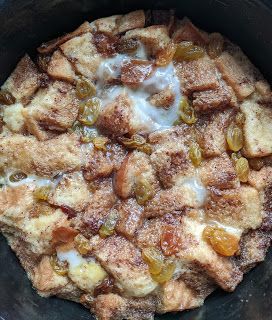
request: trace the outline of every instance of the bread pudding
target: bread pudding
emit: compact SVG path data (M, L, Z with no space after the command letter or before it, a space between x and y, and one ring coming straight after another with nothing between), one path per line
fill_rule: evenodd
M0 157L1 172L0 181L0 229L19 259L35 289L43 297L56 296L83 304L100 320L153 320L155 313L175 312L195 308L202 305L206 297L218 287L230 292L241 282L244 274L264 259L270 245L272 224L272 97L269 84L247 58L240 48L218 33L207 33L196 27L188 18L178 19L172 11L137 11L84 23L74 31L39 46L37 57L24 56L0 89L1 120Z

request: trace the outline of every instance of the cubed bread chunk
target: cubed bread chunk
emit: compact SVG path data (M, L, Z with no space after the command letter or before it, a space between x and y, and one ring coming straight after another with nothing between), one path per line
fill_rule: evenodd
M212 112L208 114L202 115L196 125L196 135L197 141L201 148L203 153L204 157L208 157L219 156L224 152L225 152L227 147L226 143L225 132L226 129L230 124L233 119L235 113L232 109L227 109L222 112Z
M31 97L36 91L39 88L41 80L41 75L34 63L28 55L25 55L18 63L15 69L6 81L2 87L2 89L6 90L12 93L16 100L24 104L28 103Z
M4 166L8 165L14 168L20 169L26 173L35 173L41 176L53 176L63 171L68 172L79 169L81 165L81 161L80 150L77 138L75 135L70 135L64 134L50 140L42 142L33 137L29 137L15 134L11 137L5 137L0 140L0 166Z
M235 228L239 228L243 230L254 229L258 228L261 224L262 220L262 215L261 204L258 191L250 186L244 185L240 187L235 189L221 190L221 191L214 189L210 191L210 198L206 205L205 210L206 214L209 219L217 221Z
M229 157L225 152L221 156L206 160L201 164L200 171L200 177L203 184L207 187L214 187L220 189L227 189L232 188L239 187L239 181L233 164Z
M192 61L176 63L176 67L177 75L180 81L182 90L185 95L189 95L196 91L213 90L217 89L219 87L219 83L216 68L212 60L207 56Z
M118 22L122 16L123 15L115 15L107 17L103 18L100 18L94 21L93 23L95 27L97 32L108 34L117 34L118 32Z
M117 198L113 190L112 186L112 182L111 178L110 178L94 183L95 192L90 196L90 202L85 211L78 215L73 221L77 228L83 232L87 236L96 234L103 223L104 223L105 219L115 204L117 200Z
M193 105L195 109L202 112L205 111L209 111L218 108L225 108L229 106L233 106L237 105L237 100L235 95L231 87L227 86L225 82L221 80L219 83L219 87L213 90L209 90L197 92L193 93Z
M19 133L23 133L25 123L25 119L22 112L24 108L22 104L20 103L16 103L9 106L6 106L3 111L3 120L7 127L13 132Z
M123 37L124 40L132 39L136 39L141 41L146 47L150 52L151 54L156 55L159 51L163 49L169 44L170 40L168 33L167 27L166 26L158 25L154 25L149 27L143 28L138 28L133 30L127 31Z
M47 70L48 75L55 79L60 80L67 81L72 83L76 80L76 75L71 64L65 56L58 50L56 50L53 54L49 62Z
M116 172L114 180L114 188L117 195L124 199L128 198L134 194L134 189L137 182L141 179L147 180L154 190L158 187L158 186L154 171L149 158L145 153L137 151L133 151L133 152L129 154L124 160L121 165L118 171Z
M84 157L86 160L83 165L84 173L84 178L89 181L92 181L96 179L101 178L107 177L115 171L119 169L126 155L126 153L124 149L121 145L117 144L110 144L105 147L107 148L106 152L101 150L97 150L96 148L91 148L88 146L84 149L82 146L82 150L87 150L84 153Z
M64 35L48 42L44 43L37 49L39 53L49 53L51 52L58 47L63 43L75 37L90 31L92 30L92 27L91 27L89 22L86 21L77 28L77 29L70 33Z
M158 309L160 313L179 311L195 308L203 304L204 299L191 289L181 280L170 280L161 286L160 290L158 294L159 299L160 303Z
M248 157L260 157L267 156L272 154L272 110L270 107L262 106L252 101L245 101L240 107L244 116L245 114L244 133L245 145L243 150Z
M100 295L95 299L92 310L94 311L101 320L121 320L125 319L130 320L152 320L155 311L156 305L156 299L152 297L138 298L130 298L121 296L117 294L109 293L111 294L104 294Z
M60 181L57 185L48 201L52 204L56 206L67 206L72 209L76 211L81 211L87 206L89 201L91 200L90 196L90 192L81 172L75 172L63 176Z
M25 118L26 126L29 132L36 136L40 140L45 140L50 138L50 131L58 131L62 132L70 128L76 119L78 112L79 104L75 94L74 87L70 84L59 81L55 81L47 88L39 90L29 105L22 111Z
M69 280L66 276L62 276L55 273L50 263L50 257L45 255L46 256L43 256L39 264L35 267L34 271L33 282L34 287L44 296L47 296L52 295L58 293L59 289L64 286L68 284Z
M26 242L32 252L38 255L43 254L49 254L53 252L52 241L52 231L59 226L68 226L67 216L59 209L53 211L47 215L31 216L31 210L34 206L33 191L33 186L25 185L13 188L7 186L0 194L1 211L0 218L0 225L2 231L15 234ZM17 204L21 202L21 206Z
M119 217L117 224L115 228L117 232L118 233L131 240L132 240L136 232L141 226L143 222L143 208L137 203L135 199L131 198L126 200L122 201L117 205L116 210L118 211Z
M129 296L134 297L144 297L153 291L157 287L157 283L153 281L150 274L147 266L142 259L140 250L137 248L130 242L124 238L119 236L112 236L102 240L100 240L95 249L95 255L103 267L115 278L117 286Z
M94 43L93 36L90 32L88 32L80 36L75 37L61 45L60 48L64 55L73 63L75 67L77 72L86 77L92 80L95 79L97 70L101 61L101 57L97 50L97 49Z
M239 100L242 100L247 97L254 92L255 88L250 74L243 68L243 64L239 63L236 58L227 52L223 52L219 57L215 59L215 63L219 70L222 74L223 79L232 87L236 94Z
M133 117L133 113L132 102L127 95L123 94L116 97L114 101L106 105L100 114L96 124L104 132L116 136L124 135L132 131L131 126L131 122Z
M178 43L182 41L191 41L196 44L203 45L204 45L208 42L209 38L207 33L197 28L189 19L185 17L185 18L178 22L175 27L172 37L174 41L174 42Z
M149 99L150 104L151 104L157 107L166 108L166 109L170 107L174 102L175 98L173 91L169 88L167 88L151 96Z
M115 35L119 33L123 33L132 29L139 28L143 28L145 24L145 15L143 10L137 10L124 15L116 15L104 18L101 18L94 21L94 24L96 28L96 31L107 34L111 34Z
M252 230L242 236L240 243L240 255L236 258L240 268L243 272L247 272L254 267L258 263L264 260L267 251L270 245L271 241L271 237L263 231L257 230Z
M130 30L138 28L144 28L145 24L145 14L143 10L137 10L135 11L134 11L124 15L119 19L118 24L118 33L123 33Z

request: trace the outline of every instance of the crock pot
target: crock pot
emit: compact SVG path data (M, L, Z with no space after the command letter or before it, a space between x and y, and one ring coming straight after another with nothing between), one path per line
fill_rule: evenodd
M217 31L223 34L239 45L270 82L272 81L272 66L271 62L272 52L272 0L259 1L255 0L139 0L98 0L0 0L0 85L5 80L23 54L27 52L31 55L35 56L35 48L41 43L72 30L85 20L91 21L96 18L118 13L124 13L136 9L166 9L175 8L178 17L188 16L191 20L206 31ZM8 247L4 238L0 235L0 320L82 320L93 319L88 310L77 304L52 297L48 299L40 298L33 289L17 259ZM192 311L157 316L156 319L167 320L230 320L242 319L253 320L267 320L272 319L272 250L267 255L265 262L259 265L244 277L244 281L240 284L234 293L225 293L219 289L210 296L202 307Z

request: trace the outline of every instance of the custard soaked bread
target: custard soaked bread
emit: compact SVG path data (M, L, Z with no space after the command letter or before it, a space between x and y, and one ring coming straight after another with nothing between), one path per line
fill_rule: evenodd
M0 161L0 229L17 255L38 293L45 297L54 295L84 304L100 320L152 320L155 314L195 308L203 304L206 297L218 287L231 292L243 279L243 274L263 260L270 244L272 224L272 123L271 93L269 85L240 49L218 33L209 34L199 29L186 18L179 20L169 11L139 11L118 15L84 23L74 31L40 46L34 63L26 54L2 87L0 93L1 116Z

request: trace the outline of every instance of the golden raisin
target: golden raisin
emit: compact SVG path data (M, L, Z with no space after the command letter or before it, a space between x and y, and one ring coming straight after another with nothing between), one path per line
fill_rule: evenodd
M236 161L235 166L236 172L238 177L241 182L246 182L248 181L249 169L249 164L247 159L243 157L241 157Z
M197 119L196 120L195 112L189 101L186 97L183 97L180 102L179 108L179 112L180 118L185 123L190 125L195 123Z
M241 153L240 152L234 153L234 151L231 155L231 159L235 164L236 162L240 157L241 159Z
M218 227L208 226L204 229L203 233L203 237L212 247L216 252L224 256L233 256L237 251L239 247L239 239L235 236L229 233L225 230Z
M131 138L124 137L120 137L119 140L119 141L129 149L136 149L139 151L141 151L147 154L151 154L152 152L152 148L150 144L146 142L146 139L142 136L138 134L135 134L131 136Z
M27 178L27 175L23 172L20 171L16 172L10 175L9 178L10 182L14 183L18 182Z
M91 251L91 247L89 242L87 238L80 234L78 234L74 239L75 246L77 250L81 255L85 255L89 253Z
M161 272L158 274L151 274L153 280L161 284L166 282L170 280L174 274L175 268L176 267L174 262L172 261L166 261L163 266Z
M72 127L67 130L71 133L75 133L79 135L83 132L82 131L83 126L81 122L77 121L75 121L72 126Z
M173 59L174 55L176 51L176 45L172 42L170 42L168 46L160 51L157 55L156 58L156 65L161 67L163 66L167 66Z
M197 143L193 143L190 147L189 151L189 155L190 159L195 167L197 167L201 164L202 158L202 152L200 147Z
M143 260L147 263L149 268L149 272L152 274L158 274L161 272L163 265L164 258L162 254L159 250L154 247L147 247L149 248L144 248L142 251L142 256Z
M55 255L54 255L50 257L50 263L55 273L56 273L61 276L65 276L68 272L68 263L66 261L62 261L58 260L57 256Z
M51 191L52 191L52 187L50 186L41 186L43 187L36 188L33 194L35 199L38 200L40 200L47 201L47 200L49 196Z
M204 56L205 52L205 49L199 46L194 45L192 42L188 41L183 41L177 45L175 53L173 59L178 62L185 61L189 61L196 60Z
M99 231L99 235L103 238L105 238L112 235L115 231L115 227L118 220L118 214L116 211L112 211L107 217L105 221L101 227L100 227Z
M5 105L9 105L14 104L16 100L15 98L9 91L5 90L0 90L0 104Z
M226 137L229 149L236 152L240 150L243 146L243 134L241 129L236 125L230 125L227 130Z
M149 181L143 178L140 178L136 183L135 190L135 194L136 200L138 204L143 205L149 200L153 198L154 194L154 191L152 186Z
M173 226L166 226L163 230L162 234L161 235L160 244L164 255L168 256L173 255L179 252L180 248L181 242L180 236L179 236L175 227Z
M209 45L208 43L207 51L209 55L212 59L217 58L222 53L224 44L224 40L222 36L218 33L212 33L210 36Z
M93 138L92 143L93 143L95 148L98 150L106 151L107 150L106 145L108 144L109 140L107 137L97 136Z
M90 126L94 124L97 120L100 112L100 100L97 98L93 98L88 100L83 104L82 104L79 111L79 115L78 120L85 125Z
M88 82L87 80L83 79L79 79L76 84L76 94L79 99L83 99L94 96L96 94L96 90L94 85Z

